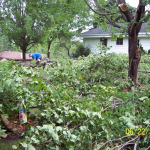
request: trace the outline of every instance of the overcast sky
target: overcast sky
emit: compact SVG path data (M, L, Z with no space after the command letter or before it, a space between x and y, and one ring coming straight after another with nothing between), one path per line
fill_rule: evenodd
M127 3L134 7L137 7L139 3L139 0L126 0L126 4Z

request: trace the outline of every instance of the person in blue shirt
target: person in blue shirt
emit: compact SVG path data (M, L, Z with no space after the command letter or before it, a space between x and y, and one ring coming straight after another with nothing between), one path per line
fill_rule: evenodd
M75 54L76 53L72 53L72 56L74 60Z
M29 59L31 56L33 60L41 61L42 57L43 56L39 53L32 53L34 54L29 54Z

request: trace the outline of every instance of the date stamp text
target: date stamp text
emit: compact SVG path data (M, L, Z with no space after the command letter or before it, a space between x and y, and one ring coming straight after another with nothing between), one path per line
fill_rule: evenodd
M150 135L150 128L135 128L137 129L130 128L126 128L125 133L127 135Z

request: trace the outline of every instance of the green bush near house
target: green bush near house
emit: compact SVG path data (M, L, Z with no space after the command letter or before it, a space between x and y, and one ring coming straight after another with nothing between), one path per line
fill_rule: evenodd
M75 55L75 57L84 56L88 56L89 55L91 51L89 46L85 47L83 45L79 45L76 50Z

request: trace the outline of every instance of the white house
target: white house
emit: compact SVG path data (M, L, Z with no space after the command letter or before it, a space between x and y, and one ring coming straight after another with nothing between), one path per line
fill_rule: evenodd
M91 50L92 53L95 54L99 52L98 49L97 44L101 42L105 45L108 46L112 46L110 50L108 51L109 53L113 52L120 53L128 53L128 38L124 36L124 38L119 38L115 41L112 41L111 34L110 36L111 32L109 31L105 32L100 28L93 28L89 30L89 31L81 33L81 34L83 38L83 42L84 46L89 46ZM150 48L150 37L147 36L148 33L150 36L150 31L147 32L146 28L145 27L146 23L143 23L140 31L138 37L139 44L141 44L144 50L148 51Z

